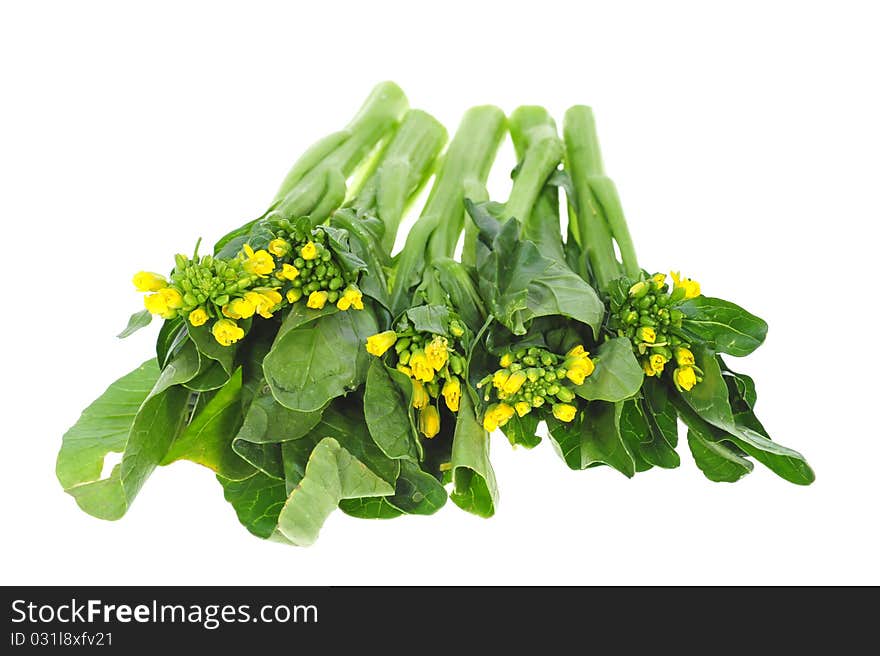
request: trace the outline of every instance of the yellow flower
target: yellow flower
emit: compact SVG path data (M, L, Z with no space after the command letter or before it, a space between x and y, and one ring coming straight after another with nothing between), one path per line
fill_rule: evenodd
M461 393L461 385L459 379L455 377L452 377L445 382L441 392L449 409L454 412L458 411L460 405Z
M372 335L367 338L366 349L371 355L378 357L383 355L390 347L394 345L397 339L397 334L392 330L388 330L383 332Z
M694 368L690 366L676 368L673 374L673 381L678 388L690 391L697 382L696 374Z
M421 350L417 350L410 356L409 364L414 378L423 382L429 382L433 380L434 376L434 370L429 361L425 352Z
M670 274L673 279L675 289L682 288L685 292L685 298L688 299L695 298L701 294L700 284L696 281L685 277L681 277L679 272L670 272Z
M419 410L419 430L428 438L433 438L439 432L440 424L440 417L437 408L433 405L427 405Z
M655 374L654 370L651 363L649 359L644 359L642 362L642 368L646 376L654 376Z
M189 313L188 317L191 324L196 327L204 325L207 322L208 318L207 312L201 307L197 307Z
M512 364L513 360L513 355L509 352L502 354L499 363L501 367L508 367Z
M695 359L693 354L688 348L680 347L675 350L676 363L680 366L693 366L695 363Z
M503 387L510 375L510 372L506 369L502 369L495 372L493 376L493 386L498 389L503 389Z
M418 410L427 406L429 402L429 396L423 384L416 380L412 380L413 389L412 406Z
M508 420L512 417L515 411L513 407L505 403L492 404L487 410L483 422L484 429L490 432L506 424Z
M445 365L448 359L448 343L445 337L435 336L431 342L425 348L425 352L429 363L436 371L440 371Z
M570 362L566 370L566 377L576 385L582 385L586 377L590 376L595 369L595 363L588 357L583 357L571 363Z
M527 377L525 373L521 371L517 371L510 374L500 391L509 396L517 393L527 379Z
M639 281L632 285L628 292L630 297L640 298L647 294L649 289L647 284L643 281Z
M317 247L310 239L300 250L301 257L305 260L311 260L315 259L318 255Z
M273 255L280 258L287 254L290 249L290 245L285 239L277 238L270 241L268 245L268 251Z
M662 373L666 363L667 359L663 355L659 354L652 354L648 360L652 371L654 375L658 376Z
M297 302L301 298L303 294L300 288L293 288L287 291L286 296L287 301L292 304Z
M346 311L352 307L357 310L364 310L364 305L362 299L362 293L356 286L348 286L343 293L337 302L337 308L343 311Z
M144 302L146 309L152 313L157 314L166 319L173 318L176 314L176 310L182 306L183 302L182 296L178 290L172 287L165 287L154 293L148 295L144 297Z
M407 366L398 363L395 368L402 373L403 373L408 376L412 376L412 370Z
M255 306L249 298L235 298L221 308L223 315L231 319L245 319L250 318L254 314L256 310Z
M517 402L514 406L515 411L519 417L523 417L530 412L532 407L530 403L523 401Z
M651 277L657 285L661 287L666 283L666 274L658 273Z
M262 276L266 276L272 273L275 269L275 263L273 257L265 250L259 250L255 252L247 243L243 247L246 257L243 267L246 272L255 275Z
M155 292L167 287L167 282L164 276L152 272L140 271L134 275L132 281L137 290L143 292Z
M228 346L240 340L244 335L244 331L234 321L227 319L220 319L213 324L212 332L217 342L224 346Z
M291 281L297 278L300 272L297 268L290 264L284 263L280 271L278 272L277 277L282 280L287 280Z
M248 292L244 295L247 299L249 294L255 294L257 298L251 301L255 306L256 312L262 317L267 319L273 317L273 312L282 302L282 297L280 293L273 289L269 289L258 292Z
M636 335L638 340L646 343L653 344L656 340L656 333L653 327L647 326L643 326L638 329Z
M322 309L325 305L329 294L325 291L313 291L309 296L307 302L307 307L313 309Z
M566 355L568 357L578 357L587 356L590 354L584 350L583 345L577 345L569 351Z
M563 422L571 422L575 417L577 409L574 405L563 403L553 404L552 411L554 417Z

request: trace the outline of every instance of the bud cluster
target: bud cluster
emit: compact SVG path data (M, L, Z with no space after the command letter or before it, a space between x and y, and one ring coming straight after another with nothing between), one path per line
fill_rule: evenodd
M412 405L419 413L419 431L428 438L432 438L439 432L440 424L439 402L440 396L451 413L459 410L466 364L460 339L465 333L465 327L456 319L450 320L448 336L418 331L404 318L396 324L394 330L388 330L369 337L366 346L368 352L377 357L385 356L388 365L407 375L410 379L413 387Z
M321 309L329 302L335 303L340 310L364 309L362 294L356 283L357 272L348 271L341 267L329 245L326 232L319 227L307 231L296 229L287 221L275 224L266 247L256 250L246 243L237 256L227 259L210 256L195 256L191 259L183 255L175 256L175 268L169 280L158 274L141 271L132 280L139 291L148 292L144 299L146 309L167 319L181 316L194 326L201 326L213 319L212 333L217 341L226 347L244 337L244 330L236 321L249 319L255 314L267 319L285 306L304 299L308 308Z
M673 362L678 366L673 372L673 383L680 389L690 390L701 378L701 371L696 367L690 345L683 336L681 331L684 314L677 306L683 301L699 295L700 290L698 282L673 274L674 285L671 292L664 273L657 273L649 278L637 281L630 286L623 302L611 296L608 328L619 336L630 338L645 375L658 377L662 375L668 363Z
M489 431L504 425L516 414L521 417L541 408L548 408L557 419L567 422L574 420L577 408L573 403L576 397L573 386L583 384L585 378L593 373L595 364L580 344L564 355L558 355L544 348L530 347L504 353L499 360L500 368L477 383L479 389L485 388L483 399L487 402L495 400L486 410L483 421L484 428Z

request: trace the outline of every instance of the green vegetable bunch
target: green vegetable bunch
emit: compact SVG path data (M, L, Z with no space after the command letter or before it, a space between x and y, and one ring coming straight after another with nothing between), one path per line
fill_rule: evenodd
M730 302L703 296L699 284L678 274L649 273L640 268L615 187L604 174L591 111L579 105L566 112L562 139L551 116L541 107L520 107L508 117L492 105L470 108L446 149L447 130L426 112L410 109L402 91L391 82L378 85L348 127L317 142L296 162L266 212L220 239L210 255L178 255L168 275L140 271L133 280L145 303L120 336L125 337L161 317L155 357L111 385L65 434L56 468L59 481L85 511L104 520L121 518L154 468L186 458L212 469L241 523L256 536L299 545L311 544L334 508L361 519L435 513L448 500L481 517L494 515L498 492L489 457L489 433L500 428L514 446L536 447L546 432L569 468L608 465L629 476L651 467L678 467L678 418L684 422L693 459L711 481L736 481L759 461L789 481L808 485L814 475L801 455L771 440L753 412L756 396L753 380L730 369L722 356L745 356L764 342L766 323ZM509 131L518 156L507 201L491 202L485 184L500 143ZM431 190L399 253L391 253L401 221L432 177ZM123 454L109 476L101 476L109 453ZM568 206L569 226L562 232L560 204L563 194Z

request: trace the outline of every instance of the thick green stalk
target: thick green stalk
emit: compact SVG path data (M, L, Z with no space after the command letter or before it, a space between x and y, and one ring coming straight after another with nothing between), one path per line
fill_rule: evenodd
M624 273L632 277L638 276L640 271L632 241L613 182L605 175L592 110L585 106L574 106L566 112L564 123L564 134L566 150L566 164L574 186L577 205L575 233L582 249L588 259L599 288L604 290L610 282ZM614 241L618 245L623 263L618 262L614 249Z
M315 226L325 220L345 199L347 180L378 143L394 129L407 108L407 100L402 90L393 82L383 82L376 86L358 113L345 129L326 137L311 147L292 168L284 180L277 195L275 213L286 218L310 216Z
M384 226L382 246L388 254L393 247L400 223L408 208L431 176L436 160L447 140L447 131L434 117L420 110L410 110L405 116L390 142L381 154L375 168L355 192L355 196L347 205L360 213L372 214L381 220Z
M479 194L485 195L485 182L506 129L506 122L502 110L492 106L473 107L466 112L456 133L448 148L423 211L407 237L405 248L400 254L396 268L394 288L392 294L392 308L397 312L411 305L413 290L421 281L427 265L432 261L452 256L464 224L464 199Z

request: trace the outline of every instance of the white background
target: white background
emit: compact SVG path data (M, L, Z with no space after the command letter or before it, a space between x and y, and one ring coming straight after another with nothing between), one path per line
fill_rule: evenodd
M870 2L651 3L509 2L222 3L4 2L0 11L0 217L3 233L0 494L3 522L0 582L10 584L538 584L879 583L877 379L880 374L877 262L880 159L877 17ZM701 281L705 293L739 302L770 322L769 338L760 352L735 365L758 380L759 414L775 439L806 453L818 476L810 489L789 485L761 467L737 485L709 483L694 466L683 440L680 470L655 470L628 480L609 469L569 472L546 443L533 451L511 450L501 434L493 438L493 460L503 496L496 517L486 522L449 505L435 516L372 523L334 513L314 548L298 549L260 541L241 529L211 472L185 462L155 472L123 521L106 523L82 514L54 480L54 461L62 433L107 385L151 354L156 325L123 343L113 337L141 302L129 283L134 270L168 268L173 252L190 250L197 236L212 240L263 210L289 166L310 142L343 126L376 81L394 79L406 90L413 106L430 110L452 130L468 105L494 102L509 112L521 103L545 104L558 118L574 102L594 106L609 174L617 181L642 263L648 269L679 268ZM503 147L489 185L494 198L504 200L513 159L509 143Z

